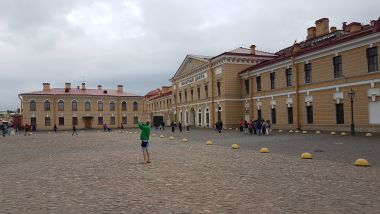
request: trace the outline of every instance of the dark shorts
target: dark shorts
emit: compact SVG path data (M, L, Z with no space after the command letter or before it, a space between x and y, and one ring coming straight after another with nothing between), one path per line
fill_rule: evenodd
M144 149L145 149L149 146L149 142L147 140L143 140L141 143L141 147Z

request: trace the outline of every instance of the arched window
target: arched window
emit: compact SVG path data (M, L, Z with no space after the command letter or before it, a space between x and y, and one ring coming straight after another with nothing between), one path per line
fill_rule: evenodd
M200 108L198 111L198 125L199 127L202 126L202 112Z
M98 111L103 111L103 101L98 101Z
M77 111L78 103L76 100L73 100L72 103L72 111Z
M44 110L46 111L50 111L50 101L49 100L45 100L44 105Z
M206 127L209 127L210 125L210 115L209 110L207 107L205 115L205 119Z
M85 101L85 109L86 111L90 111L91 109L91 102L89 101Z
M30 111L36 111L36 101L35 100L31 100L30 103Z
M133 102L133 111L138 111L138 104L135 100L135 102Z
M112 101L110 103L110 111L115 111L115 103L116 102Z
M58 110L60 111L64 111L64 101L63 100L59 100L58 103Z
M124 100L122 103L122 111L127 111L127 104Z

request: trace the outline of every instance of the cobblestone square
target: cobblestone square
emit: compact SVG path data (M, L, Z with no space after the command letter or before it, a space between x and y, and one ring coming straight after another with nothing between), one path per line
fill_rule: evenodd
M164 131L152 130L150 149L152 160L150 164L143 163L138 133L138 129L130 129L125 132L78 131L78 137L64 132L55 133L38 132L30 136L17 135L0 139L0 213L380 213L380 137L376 135L372 137L358 136L333 136L326 133L319 134L283 133L274 132L268 136L250 136L234 130L227 130L220 134L212 130L201 129L172 134L168 129ZM371 167L358 167L353 164L357 158L367 158ZM299 159L302 152L311 152L315 157L310 160ZM268 147L271 153L263 154L258 151L262 147ZM233 150L229 147L234 143L238 143L241 149ZM214 145L206 145L206 140L212 140ZM187 138L189 142L182 142L181 138ZM169 140L168 136L174 136L175 140Z

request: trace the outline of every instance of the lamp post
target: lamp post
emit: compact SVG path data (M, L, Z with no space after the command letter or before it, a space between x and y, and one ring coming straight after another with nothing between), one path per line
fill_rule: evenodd
M351 91L348 93L349 99L350 97L351 111L351 135L354 136L355 136L355 127L353 113L353 103L355 95L355 93L351 87Z

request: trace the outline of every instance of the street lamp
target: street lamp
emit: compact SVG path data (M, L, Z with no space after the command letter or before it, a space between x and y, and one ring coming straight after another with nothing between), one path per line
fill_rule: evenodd
M348 93L349 99L350 97L351 109L351 135L355 136L355 127L353 113L353 102L355 95L355 93L351 87L351 91Z

